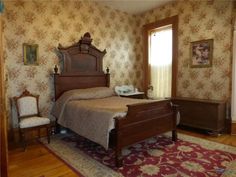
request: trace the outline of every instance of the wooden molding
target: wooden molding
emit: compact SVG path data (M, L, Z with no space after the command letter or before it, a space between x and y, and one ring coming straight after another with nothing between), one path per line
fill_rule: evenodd
M7 129L6 118L6 114L5 95L5 90L4 85L5 87L4 70L4 64L2 52L2 17L0 14L0 153L1 151L0 160L0 168L1 166L0 173L1 171L0 176L3 177L7 177L8 175L8 169L7 171L8 163L8 152L7 133L6 129Z
M148 61L148 34L150 30L168 25L172 25L173 33L173 49L172 54L173 52L172 61L172 87L171 96L174 97L176 96L177 90L177 83L178 63L178 15L170 17L169 17L159 21L153 23L147 24L143 26L143 30L144 48L144 56L143 60L144 66L144 85L143 87L146 94L150 83L150 67Z
M236 122L232 122L231 127L231 133L232 135L236 135Z
M0 110L0 141L0 146L1 154L0 158L1 164L1 177L7 177L7 173L8 155L8 150L7 152L8 147L7 140L6 123L6 113L3 102L4 102L2 98L1 97L0 105L1 103Z

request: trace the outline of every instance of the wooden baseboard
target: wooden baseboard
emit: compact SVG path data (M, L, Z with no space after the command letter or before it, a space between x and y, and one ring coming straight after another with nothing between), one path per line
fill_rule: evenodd
M232 135L236 135L236 122L232 122L231 127L231 133Z

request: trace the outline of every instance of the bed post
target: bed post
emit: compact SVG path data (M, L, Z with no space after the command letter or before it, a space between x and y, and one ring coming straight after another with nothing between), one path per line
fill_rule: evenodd
M110 87L110 78L109 67L107 67L106 70L106 86L109 87Z
M121 154L122 150L121 152L122 149L118 146L120 145L117 145L115 151L115 163L116 167L121 167L122 165L122 152Z
M122 119L122 117L115 117L115 163L116 167L121 167L122 165L122 147L120 143L120 132L119 119Z
M54 81L54 103L58 98L58 88L56 87L57 85L56 80L59 75L57 65L56 66L55 64L53 77ZM57 121L58 121L58 118L54 117L56 118L55 125L55 132L53 133L60 133L60 126Z
M175 104L171 104L171 106L173 110L174 114L172 115L174 116L173 119L174 119L173 124L172 137L172 141L177 141L177 115L179 111L179 106Z

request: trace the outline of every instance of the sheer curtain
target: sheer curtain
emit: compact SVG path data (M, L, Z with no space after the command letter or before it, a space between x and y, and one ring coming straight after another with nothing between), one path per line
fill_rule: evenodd
M156 98L170 97L171 96L172 74L172 26L170 25L165 27L159 28L150 32L149 37L149 59L151 82L152 88L153 86L152 96Z

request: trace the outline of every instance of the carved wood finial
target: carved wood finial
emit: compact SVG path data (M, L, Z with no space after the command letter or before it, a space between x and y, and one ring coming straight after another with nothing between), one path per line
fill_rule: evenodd
M30 92L26 89L25 89L22 94L23 95L30 95Z
M58 68L56 64L54 67L54 74L58 74Z
M106 73L109 74L109 67L106 68Z
M91 36L89 32L86 32L84 35L84 37L89 38L91 38Z
M59 42L58 48L63 48L63 47Z
M90 45L92 41L91 36L89 32L86 32L83 37L82 36L79 42L81 44L86 44Z

